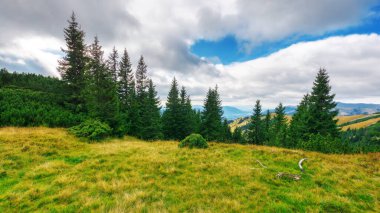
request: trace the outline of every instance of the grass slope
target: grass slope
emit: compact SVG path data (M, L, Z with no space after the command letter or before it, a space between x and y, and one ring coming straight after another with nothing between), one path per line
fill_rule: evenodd
M380 121L380 117L376 118L374 118L367 120L362 121L357 123L349 124L351 125L346 125L342 127L342 131L343 129L344 131L350 129L358 129L367 127L372 125L375 124Z
M364 155L332 155L268 147L235 145L211 143L210 148L203 150L180 149L177 142L145 142L130 138L119 140L111 140L104 143L90 144L84 143L67 134L64 129L39 128L1 128L0 136L0 212L62 211L69 212L87 212L98 211L121 212L239 212L243 211L268 212L375 212L380 210L380 174L379 169L380 152ZM300 181L287 180L275 178L278 172L285 172L300 174L297 163L302 157L309 157L304 166L306 171ZM256 160L268 167L261 167Z
M230 127L232 132L235 131L236 128L242 128L243 130L248 129L251 121L251 118L249 117L241 117L243 118L238 118L234 120L234 121L229 124ZM287 120L288 125L291 121L292 117L291 115L285 115L286 120L287 118ZM276 113L271 113L271 115L272 119L273 117L275 114ZM266 118L263 115L262 119Z
M357 119L363 118L369 115L360 114L359 115L355 115L343 116L337 116L337 121L338 119L337 124L339 125L349 122L350 122Z
M371 115L360 114L360 115L338 116L336 117L337 121L337 125L338 125L342 126L342 130L347 130L348 128L353 129L355 129L364 128L374 124L379 121L380 121L379 115L377 114L369 114ZM233 131L237 128L240 127L244 129L247 129L250 122L250 117L245 117L247 118L239 118L235 120L229 124L231 131ZM290 115L286 115L286 116L288 123L290 123L292 118ZM274 115L272 112L272 116Z

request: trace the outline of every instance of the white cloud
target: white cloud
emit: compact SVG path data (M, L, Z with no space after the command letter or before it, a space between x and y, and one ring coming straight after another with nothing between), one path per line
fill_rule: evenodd
M208 88L218 83L223 96L224 103L229 104L252 105L255 98L262 98L265 103L272 104L279 101L291 104L296 103L301 95L309 88L317 69L321 66L327 68L330 73L339 98L346 100L366 94L371 101L370 90L376 89L372 83L351 89L347 88L352 84L358 84L355 78L362 77L363 73L373 77L375 60L370 60L379 52L372 46L378 36L364 36L360 41L349 43L352 38L335 38L343 43L332 43L334 39L295 45L267 57L247 62L224 66L216 64L217 60L207 61L190 53L190 46L198 39L216 40L230 34L235 35L241 44L242 49L249 50L260 42L280 40L298 34L322 34L328 31L355 25L368 15L368 10L375 1L369 0L327 0L311 1L295 0L291 1L231 0L210 1L198 0L189 1L185 0L174 1L170 0L113 0L107 1L77 0L44 0L26 1L2 0L0 11L0 32L0 66L10 66L11 70L30 71L57 76L57 60L60 56L60 47L64 47L63 28L67 26L66 21L72 11L76 12L80 23L86 34L87 42L91 42L96 34L107 52L115 45L120 51L126 46L135 66L140 55L144 55L149 67L149 71L158 86L161 98L165 99L171 78L175 76L188 87L197 104L201 103ZM326 42L330 42L328 46L323 46Z
M333 37L317 41L298 43L266 57L240 63L224 66L221 72L221 76L234 76L229 78L218 78L222 94L226 97L233 97L233 95L239 95L241 99L232 99L230 103L225 100L225 104L246 105L253 105L256 99L261 99L266 106L273 107L280 101L284 103L293 105L297 104L305 93L311 91L312 83L319 68L326 68L329 74L333 92L336 93L336 99L340 101L351 102L351 101L380 103L380 87L379 83L380 75L380 35L374 34L369 35L353 35L342 37Z
M59 77L59 73L56 69L57 65L57 61L61 56L59 47L63 45L63 42L59 40L52 37L41 37L30 36L26 37L18 37L10 41L9 44L3 46L0 50L0 63L2 62L8 64L25 67L32 66L36 66L36 68L40 68L42 70L37 70L35 71L41 74L48 75Z

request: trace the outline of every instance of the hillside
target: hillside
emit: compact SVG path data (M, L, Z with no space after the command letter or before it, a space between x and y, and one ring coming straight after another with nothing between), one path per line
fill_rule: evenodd
M144 142L133 138L115 139L103 143L89 144L79 141L70 135L63 129L39 128L1 128L0 133L0 212L61 211L160 212L227 212L255 211L282 212L286 211L315 212L376 212L380 207L379 197L380 177L380 153L360 155L328 155L319 153L258 146L251 146L211 143L209 149L203 150L180 149L177 142ZM303 175L300 181L280 179L275 176L280 172L285 172ZM304 162L305 173L301 174L297 165L298 161L306 156L308 160ZM257 161L258 160L268 168L263 168Z
M373 117L373 118L371 117L370 119L361 121L356 123L357 122L352 122L352 124L346 125L342 127L342 130L354 129L358 129L367 127L375 124L380 121L380 117Z
M367 127L376 123L380 120L380 114L376 113L377 114L368 114L370 115L364 114L357 115L341 116L337 116L337 125L342 126L342 130L353 129L355 129ZM242 128L243 130L247 129L250 121L250 117L246 117L242 118L239 118L233 121L229 124L232 131L233 131L238 127ZM291 120L291 116L285 116L287 117L289 123Z
M354 116L352 117L359 116L364 116L370 114L377 113L375 112L380 112L380 104L374 104L352 103L347 103L337 102L337 106L336 109L339 110L339 116L348 116L346 117ZM245 109L241 109L237 107L227 106L223 106L224 116L226 118L229 120L235 120L240 118L245 117L251 116L252 112L252 109L249 110ZM294 106L285 106L285 113L288 115L292 115L296 112L296 107ZM199 110L202 110L202 106L197 105L192 108ZM274 109L269 109L270 112L274 112Z
M238 118L230 123L229 125L231 129L231 131L234 131L238 127L243 129L244 130L248 129L251 119L250 117L241 117L243 118ZM286 117L288 124L291 120L292 116L290 115L285 115L285 119ZM271 117L275 116L274 115L274 113L271 113Z

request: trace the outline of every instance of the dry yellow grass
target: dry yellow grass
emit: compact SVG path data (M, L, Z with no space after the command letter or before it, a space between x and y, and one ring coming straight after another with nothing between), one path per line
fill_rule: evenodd
M229 124L230 127L232 132L234 132L236 128L237 128L249 125L249 124L251 120L250 118L245 118L247 119L241 118L239 118L233 121L233 122ZM287 118L287 123L290 123L292 118L292 116L290 115L285 115L286 120ZM276 113L271 113L271 117L273 117L275 114Z
M361 115L357 115L343 116L337 116L337 120L338 120L337 124L340 125L354 120L366 117L369 115L359 114Z
M342 130L344 130L344 131L348 129L358 129L367 127L376 123L380 121L380 118L372 118L374 119L367 120L362 122L356 123L350 125L344 126L343 125Z
M373 119L357 123L342 127L342 130L347 130L348 128L353 129L364 128L376 123L379 119L380 118L377 118ZM342 116L337 116L336 119L338 120L337 123L339 125L349 122L359 119L367 117L373 115L367 115L362 114L358 115ZM236 128L248 125L250 121L250 118L245 119L241 118L235 120L229 125L231 129L233 132ZM287 121L289 123L291 122L292 116L288 115L286 115ZM273 112L272 115L273 117Z
M94 144L84 143L67 134L64 129L37 128L1 128L0 136L0 212L178 212L363 212L377 212L380 208L380 163L380 153L349 155L330 155L296 150L259 146L211 143L209 149L180 149L177 142L170 141L154 142L146 142L127 137ZM300 181L285 180L276 178L277 172L286 172L303 175ZM301 174L297 165L299 158L308 157L304 166L306 172ZM268 168L261 167L256 160L257 159Z

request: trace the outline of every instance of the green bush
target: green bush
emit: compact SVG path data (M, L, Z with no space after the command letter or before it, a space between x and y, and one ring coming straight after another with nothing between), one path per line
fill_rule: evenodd
M207 141L199 134L191 134L181 141L179 145L180 148L186 147L188 146L190 148L207 148L208 146Z
M108 124L101 122L97 120L87 120L76 126L69 128L69 132L73 134L78 137L83 138L89 139L91 141L98 141L103 139L111 135L112 134L112 130L109 126Z
M60 127L68 127L79 124L80 122L84 120L84 116L79 113L74 113L65 107L65 101L59 94L38 91L34 91L29 89L0 88L0 126L37 126Z
M298 148L305 150L322 152L325 153L335 153L337 154L348 153L351 151L350 150L347 143L339 138L335 138L330 136L323 136L319 134L311 134L308 141L300 141L298 144Z

